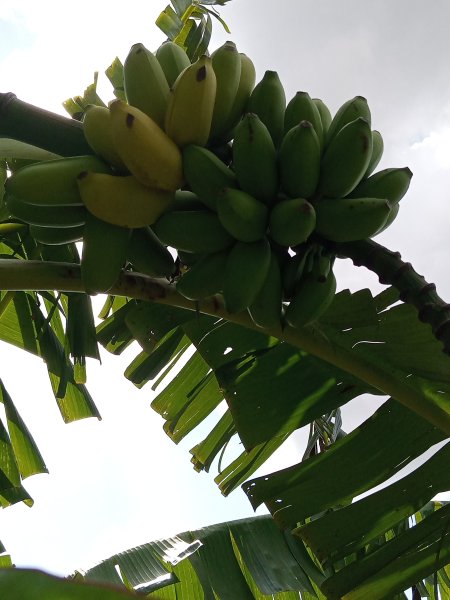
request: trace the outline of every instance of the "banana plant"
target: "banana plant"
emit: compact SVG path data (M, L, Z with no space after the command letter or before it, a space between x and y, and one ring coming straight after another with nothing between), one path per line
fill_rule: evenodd
M150 384L157 393L151 407L165 419L164 430L175 444L191 433L223 402L226 410L208 434L191 448L191 461L196 471L208 471L218 457L221 467L215 481L224 496L241 485L253 508L264 504L272 515L266 520L288 544L289 553L279 550L284 563L271 568L266 559L275 542L271 536L257 535L251 523L247 530L258 551L245 559L243 547L237 554L235 536L220 546L247 597L352 599L398 597L409 587L416 597L449 597L448 570L450 549L448 506L431 501L437 493L450 489L448 470L450 318L448 305L430 284L397 254L371 241L329 244L332 252L376 273L387 289L375 296L367 289L339 292L326 312L310 327L258 328L246 313L230 314L215 299L198 304L182 297L170 283L125 271L111 289L96 325L89 296L85 293L76 245L46 246L35 241L26 224L10 219L0 198L0 339L44 360L63 421L100 416L86 386L86 357L99 358L99 345L118 356L136 340L141 348L124 373L138 389ZM11 94L0 94L0 174L2 178L31 161L89 152L79 120L88 104L105 105L96 93L96 78L83 94L65 102L70 120L26 104ZM3 384L0 389L6 420L0 423L0 504L5 507L18 502L33 503L22 482L27 476L46 471L45 462ZM48 598L62 596L60 585L67 585L67 598L126 597L136 593L131 572L122 565L113 582L132 589L93 590L78 576L68 583L57 581L43 574L10 569L0 573L6 597L45 590ZM214 5L226 2L178 2L165 10L157 23L169 38L184 46L193 59L208 46ZM141 590L155 598L183 598L181 588L193 597L231 597L213 573L215 567L200 550L189 558L191 583L176 589ZM310 426L310 440L302 461L285 469L252 479L252 475L297 429ZM389 397L359 428L345 436L340 427L339 408L363 394ZM291 559L295 573L302 564L299 554L309 557L308 588L293 585L286 561ZM431 458L394 484L387 481L437 443L441 447ZM123 94L122 65L116 60L107 71L117 98ZM261 586L244 575L255 561L268 581ZM245 451L227 463L227 444L238 437ZM166 376L188 352L192 354L175 379L166 384ZM193 584L193 568L200 583Z

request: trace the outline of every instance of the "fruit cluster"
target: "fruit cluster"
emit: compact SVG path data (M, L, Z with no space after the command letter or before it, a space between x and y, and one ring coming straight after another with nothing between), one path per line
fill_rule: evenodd
M125 101L115 99L108 106L90 106L83 117L84 134L94 154L35 163L16 170L5 184L5 202L11 216L28 224L32 236L41 244L65 244L83 240L82 273L87 293L108 292L124 267L156 277L167 277L186 298L199 301L220 293L230 314L248 310L256 325L275 328L284 319L293 326L304 326L320 316L332 301L336 288L330 242L347 242L375 236L391 224L398 212L399 202L408 189L412 173L408 168L388 168L373 174L384 150L380 132L371 130L371 114L366 100L358 95L344 104L333 117L324 102L299 91L288 103L278 73L268 70L257 84L253 62L230 41L192 63L181 47L166 41L154 54L141 44L133 45L123 66Z

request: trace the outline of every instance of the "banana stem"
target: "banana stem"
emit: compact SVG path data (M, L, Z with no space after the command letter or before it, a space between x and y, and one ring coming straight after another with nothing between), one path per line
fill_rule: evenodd
M377 274L380 282L395 287L399 292L401 301L413 305L418 311L419 320L430 325L433 333L437 340L443 344L443 352L450 356L450 304L446 303L437 293L435 284L427 282L424 277L418 274L409 262L404 262L399 252L394 252L371 240L363 240L355 242L335 244L332 249L336 254L350 258L355 266L363 266Z
M450 413L443 406L431 401L425 392L410 385L405 377L394 369L380 368L354 353L340 346L335 346L323 336L318 335L314 330L306 328L277 327L265 330L267 334L275 337L316 356L353 375L403 404L450 436ZM226 311L223 303L219 297L212 297L201 304L188 300L176 292L175 287L162 279L155 279L136 273L124 272L109 293L113 295L160 303L187 309L218 317L251 329L261 330L253 322L247 312L230 314ZM6 291L29 290L39 291L84 292L79 264L0 259L1 289Z
M93 154L92 150L85 139L82 126L80 122L40 108L17 99L16 94L10 93L0 93L0 137L12 139L30 144L62 156L71 156Z

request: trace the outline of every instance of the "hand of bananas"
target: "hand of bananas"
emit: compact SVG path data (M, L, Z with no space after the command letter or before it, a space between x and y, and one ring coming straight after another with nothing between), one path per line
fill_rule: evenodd
M238 52L235 43L228 41L208 56L204 55L192 64L182 47L167 41L153 53L142 44L133 45L124 63L124 88L127 101L113 100L108 107L90 106L83 119L84 134L95 155L64 158L35 163L18 169L6 180L4 202L12 217L30 225L30 233L41 244L60 244L83 240L82 271L87 293L107 292L125 267L156 277L169 277L182 295L196 301L221 293L229 313L248 311L257 326L273 328L285 322L299 328L319 318L332 301L337 287L333 269L334 257L327 248L327 241L344 242L372 237L387 228L398 213L399 202L408 189L412 173L408 168L388 168L373 174L384 150L380 132L371 129L371 114L366 100L360 95L344 103L333 118L324 102L299 91L288 103L278 73L268 70L257 84L254 65L248 56Z

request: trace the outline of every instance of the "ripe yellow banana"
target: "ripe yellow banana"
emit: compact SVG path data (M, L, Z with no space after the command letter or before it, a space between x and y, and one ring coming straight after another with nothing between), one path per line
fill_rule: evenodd
M210 57L203 55L180 74L170 91L167 109L165 117L165 130L167 135L181 148L189 144L205 146L209 138L216 95L217 82Z
M109 108L95 105L90 105L85 112L82 123L85 137L88 143L95 153L116 169L117 171L122 173L127 171L126 167L115 147L112 136Z
M153 224L170 205L174 196L174 192L159 190L142 185L133 175L123 177L112 175L102 174L85 171L78 176L77 181L82 200L89 212L106 222L123 227L138 228Z
M110 103L110 115L113 139L116 149L129 170L136 178L141 183L152 188L174 191L181 187L183 183L182 157L179 148L157 124L147 115L135 107L129 106L118 99Z

